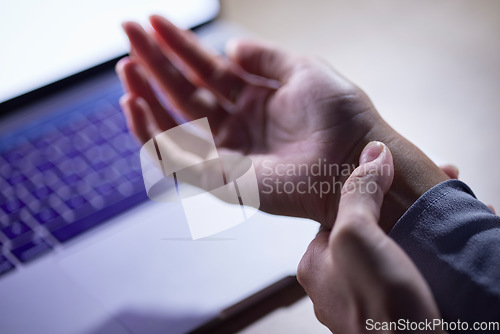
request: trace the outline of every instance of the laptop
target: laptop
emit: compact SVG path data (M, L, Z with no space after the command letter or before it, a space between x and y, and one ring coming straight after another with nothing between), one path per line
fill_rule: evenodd
M232 228L208 237L193 241L180 203L157 203L147 199L139 157L140 145L129 133L117 101L123 92L113 68L116 61L127 53L128 44L119 24L124 20L145 21L151 13L162 14L184 28L192 28L208 46L221 50L226 39L242 33L240 29L218 20L219 4L216 0L162 1L89 0L82 2L25 0L7 2L0 13L0 43L2 50L0 57L0 333L94 334L101 333L187 333L214 319L220 312L288 275L294 275L300 258L318 229L317 223L301 219L272 216L260 213ZM204 204L208 215L212 206L213 197Z

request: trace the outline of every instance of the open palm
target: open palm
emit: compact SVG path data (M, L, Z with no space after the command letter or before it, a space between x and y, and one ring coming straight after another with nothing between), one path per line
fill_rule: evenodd
M312 218L322 222L333 221L341 182L348 176L341 171L351 163L356 164L361 140L379 118L365 94L318 59L295 56L263 43L252 41L240 41L229 44L227 51L228 59L204 49L191 32L180 30L162 17L154 16L150 20L155 31L148 33L137 23L125 23L124 28L131 42L131 57L121 60L116 68L127 92L121 102L131 129L141 141L145 142L158 133L178 125L180 119L193 120L207 116L219 151L235 151L249 156L254 164L259 184L261 209L268 212ZM167 99L167 109L153 87L157 87ZM313 164L331 167L311 174Z

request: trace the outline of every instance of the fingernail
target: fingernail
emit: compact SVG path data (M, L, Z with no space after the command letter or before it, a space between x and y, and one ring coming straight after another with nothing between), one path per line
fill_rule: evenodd
M119 98L119 103L122 109L126 109L125 108L127 104L127 99L128 101L130 97L129 96L126 92L124 95Z
M119 74L123 73L123 69L125 65L129 60L129 58L127 57L123 57L125 58L121 58L116 64L115 67L115 71Z
M139 27L139 28L141 27L137 22L133 21L123 21L121 25L123 30L127 33L132 26Z
M373 141L366 145L361 154L359 163L361 164L359 165L365 164L371 162L375 160L379 157L383 150L384 146L381 142L375 141Z
M149 20L150 22L154 21L161 22L168 25L172 27L176 27L171 21L164 17L158 14L154 14L149 16Z

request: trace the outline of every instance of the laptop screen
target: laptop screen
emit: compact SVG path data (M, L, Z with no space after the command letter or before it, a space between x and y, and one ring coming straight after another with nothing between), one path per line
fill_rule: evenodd
M0 43L1 47L0 60L0 103L20 95L82 71L127 53L128 45L124 34L121 29L121 23L125 20L133 20L146 23L148 16L152 14L164 15L180 26L186 28L197 26L215 17L219 9L218 0L94 0L78 1L56 0L24 0L22 1L5 1L0 12Z

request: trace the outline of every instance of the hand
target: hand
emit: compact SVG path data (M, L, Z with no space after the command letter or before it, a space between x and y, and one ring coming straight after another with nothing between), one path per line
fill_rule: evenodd
M121 102L131 130L143 142L185 120L208 117L218 150L223 154L240 153L251 158L255 167L260 195L260 209L271 213L311 218L330 228L336 217L341 186L357 164L357 159L363 147L370 141L377 140L385 142L391 149L396 167L393 186L388 192L382 210L381 226L388 232L402 214L427 190L448 178L430 159L383 121L366 95L319 59L292 55L270 45L254 41L233 41L227 48L227 59L203 48L191 32L180 30L163 18L154 15L150 20L155 31L148 33L137 23L125 23L124 28L131 43L131 57L121 60L117 66L117 71L127 92ZM168 111L160 97L167 97Z
M415 266L404 252L379 226L380 210L384 195L390 188L394 174L392 156L387 146L378 142L372 142L363 151L360 158L360 165L344 184L340 201L338 216L332 230L322 229L311 243L299 265L297 278L313 302L316 314L319 320L335 333L365 333L370 320L374 322L387 322L402 319L417 321L440 319L438 310L429 288Z
M338 74L322 61L315 58L294 56L270 45L254 41L233 41L228 47L226 59L203 48L192 33L180 30L163 18L154 15L150 20L155 32L148 33L136 23L125 23L124 28L131 42L131 57L121 60L116 69L126 89L122 104L131 129L143 143L154 135L177 125L180 118L192 120L207 116L219 150L246 154L253 160L259 184L261 209L273 213L311 218L326 224L334 219L340 186L357 164L354 154L362 149L357 147L371 128L382 122L369 100L363 92ZM319 163L335 166L332 170L317 176L306 176L304 170L292 172L290 166L310 166ZM301 182L317 183L315 188L308 189L306 183L301 185L303 191L287 191L283 183L297 186ZM164 108L160 97L153 90L153 85L158 86L161 94L166 97L171 108ZM330 188L324 195L317 186L322 183L324 192L327 183ZM276 175L288 171L290 175Z

